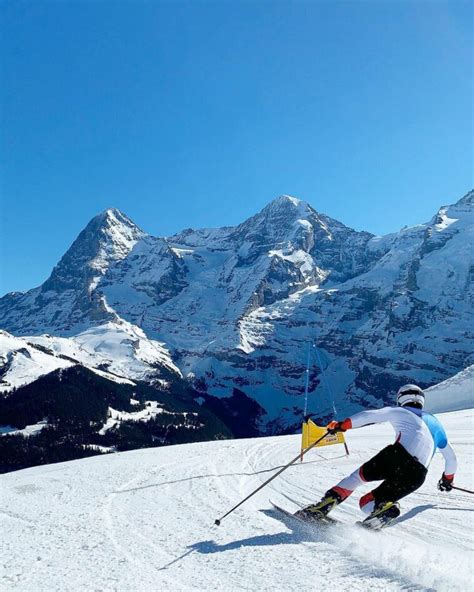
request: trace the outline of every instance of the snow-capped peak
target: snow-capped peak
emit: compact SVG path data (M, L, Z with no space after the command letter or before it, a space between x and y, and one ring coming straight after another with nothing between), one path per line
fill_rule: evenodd
M252 241L254 237L264 237L267 242L272 240L281 241L289 238L289 233L293 235L293 226L300 220L308 220L318 215L307 203L296 198L286 195L282 195L269 203L258 213L245 221L235 229L235 233L239 238L250 237Z
M135 245L147 235L126 216L116 209L110 208L92 218L54 268L50 276L43 285L24 294L7 295L0 302L0 321L5 328L9 328L17 334L52 332L60 331L63 335L74 333L87 327L91 322L95 323L115 318L104 299L96 290L102 279L111 267L126 258ZM24 322L25 310L30 311L32 321L27 329ZM19 306L20 314L8 306L13 302Z
M107 240L112 242L116 250L114 254L120 258L120 249L124 249L128 252L138 240L146 235L131 219L116 208L108 208L94 217L80 234L77 240L79 240L84 233L96 232L102 240Z
M89 225L96 223L98 228L102 228L111 232L115 229L119 230L123 233L131 232L140 234L141 235L146 235L131 219L117 208L107 208L94 217L89 223Z
M280 200L284 200L289 202L296 206L298 206L301 202L302 201L297 198L289 195L285 195L285 194L276 199Z
M266 206L267 208L274 207L286 207L290 206L296 207L300 207L301 204L308 205L307 203L293 196L283 194L271 202Z
M102 272L106 270L111 261L118 261L126 257L138 241L145 236L145 233L126 216L116 209L112 208L106 210L97 217L101 223L99 230L103 239L96 257L91 262L91 266Z
M267 219L275 216L279 217L283 215L293 218L294 217L306 217L314 211L308 203L292 196L286 195L281 195L265 206L261 212L257 216L264 215Z
M442 208L430 222L381 238L356 231L313 209L308 203L287 195L278 197L251 218L236 227L190 230L164 240L147 236L118 210L108 209L89 223L43 287L24 295L9 295L0 300L0 326L18 335L37 335L45 332L60 336L101 335L102 327L122 319L141 328L145 335L165 343L185 374L191 372L205 381L210 393L226 396L236 385L268 411L269 422L280 416L289 423L294 420L287 397L301 394L303 344L314 339L327 353L328 368L342 409L363 408L366 395L381 401L388 388L396 388L402 378L430 385L474 362L468 327L472 327L472 271L473 191L453 204ZM324 393L324 382L314 383L312 393Z
M96 284L99 277L105 274L111 263L124 259L140 239L146 234L126 216L116 209L110 208L95 216L80 233L70 248L62 258L43 287L45 290L75 287L84 282Z

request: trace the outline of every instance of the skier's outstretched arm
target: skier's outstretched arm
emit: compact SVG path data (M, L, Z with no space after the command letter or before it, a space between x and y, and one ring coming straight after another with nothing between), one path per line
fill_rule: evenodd
M366 410L358 413L340 422L334 421L329 423L327 427L328 431L345 431L349 429L362 427L367 425L386 422L390 422L393 418L394 412L394 408L388 407L374 410Z
M438 488L442 491L451 491L452 487L452 483L457 469L457 460L456 455L449 441L446 441L445 447L439 447L439 449L444 458L445 462L445 466L443 474L438 484Z

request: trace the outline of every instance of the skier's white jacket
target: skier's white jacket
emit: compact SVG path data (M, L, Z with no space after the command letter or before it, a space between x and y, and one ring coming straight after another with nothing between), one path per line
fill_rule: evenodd
M455 453L439 420L434 416L415 408L409 407L387 407L380 409L363 411L354 415L350 419L352 429L372 424L387 422L391 423L397 434L397 441L414 457L427 469L438 447L445 460L445 466L444 475L453 476L457 468L457 461Z

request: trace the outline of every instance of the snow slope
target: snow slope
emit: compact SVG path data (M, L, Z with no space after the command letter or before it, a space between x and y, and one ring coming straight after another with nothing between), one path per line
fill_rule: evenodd
M81 364L100 375L112 381L133 384L132 380L147 380L151 382L159 380L161 369L177 377L181 375L179 370L173 362L169 353L162 343L148 339L140 328L120 319L116 319L97 326L93 326L73 337L69 338L47 335L15 337L0 329L0 392L7 392L13 388L25 385L35 381L38 377L60 368L66 368L77 364Z
M454 376L426 390L426 408L430 413L435 413L448 410L452 411L464 409L474 408L474 365L471 365Z
M40 376L48 373L60 368L70 367L74 362L70 360L58 357L37 349L29 344L25 339L15 337L4 331L0 331L0 391L8 391L12 389L32 382Z
M329 584L330 590L439 591L469 590L474 577L474 497L457 492L440 493L435 486L444 466L440 454L435 455L427 480L420 490L401 502L403 514L395 526L381 533L369 533L351 525L360 515L355 496L333 512L348 525L320 531L286 522L270 508L269 498L291 509L287 496L306 503L316 499L330 486L394 438L389 426L372 426L350 432L347 437L351 454L347 458L341 445L311 451L303 464L297 463L215 527L213 522L298 453L300 441L297 435L233 441L220 441L134 451L24 470L2 476L2 559L1 589L37 592L49 590L153 591L158 590L221 590L298 591L320 588ZM467 410L440 415L459 457L458 485L474 488L473 461L474 411Z

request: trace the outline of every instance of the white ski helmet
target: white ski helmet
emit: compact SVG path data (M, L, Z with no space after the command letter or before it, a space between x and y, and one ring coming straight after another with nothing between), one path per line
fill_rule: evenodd
M398 390L396 400L398 406L411 405L418 407L421 409L424 407L425 396L423 390L416 385L412 384L408 384L403 386Z

